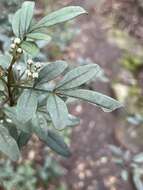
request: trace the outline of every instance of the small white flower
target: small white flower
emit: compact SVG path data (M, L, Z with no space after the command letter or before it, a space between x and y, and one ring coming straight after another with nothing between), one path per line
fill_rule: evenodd
M30 70L26 70L26 73L28 77L31 77L32 76L32 72Z
M4 123L4 120L2 118L0 121L0 124Z
M33 60L32 59L28 59L27 62L30 66L31 65L33 64Z
M6 120L8 123L12 123L12 120L8 118L6 118Z
M20 44L21 43L21 39L19 38L15 38L14 41L15 44Z
M15 49L16 47L16 43L15 45L14 43L10 45L10 48Z
M21 53L20 54L24 51L20 48L18 48L17 51L17 53Z
M32 76L34 78L38 78L39 75L38 72L34 72Z
M35 67L37 68L41 68L41 66L42 66L40 62L36 62L38 63L35 63Z

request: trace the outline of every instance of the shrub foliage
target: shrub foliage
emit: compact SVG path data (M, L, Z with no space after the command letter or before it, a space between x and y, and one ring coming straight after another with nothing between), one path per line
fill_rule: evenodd
M15 37L13 40L9 51L0 55L0 95L1 93L0 102L0 150L14 161L18 159L20 155L20 150L28 141L33 133L34 133L50 148L61 155L66 157L70 156L70 151L63 139L59 134L59 131L67 127L77 125L79 124L79 119L76 117L68 113L67 102L68 97L83 100L96 105L106 111L112 111L122 106L119 102L112 98L95 91L82 89L82 85L88 81L99 76L102 70L97 64L91 64L77 67L69 71L66 61L60 60L53 62L42 63L33 61L38 57L39 48L35 41L42 40L50 41L51 37L46 33L46 29L52 26L69 20L82 14L86 14L86 11L82 8L78 6L73 6L65 7L52 13L37 21L33 18L35 3L31 1L25 1L13 17L12 22L12 27Z

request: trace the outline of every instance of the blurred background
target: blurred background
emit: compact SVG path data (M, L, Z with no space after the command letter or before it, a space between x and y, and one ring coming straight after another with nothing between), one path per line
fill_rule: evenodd
M124 190L143 190L143 98L143 0L44 0L37 0L36 3L35 17L40 18L46 14L61 7L71 5L79 5L85 8L89 14L78 18L73 21L50 28L48 32L53 38L50 44L41 41L39 44L42 49L39 59L43 61L52 60L63 59L67 60L70 66L91 63L97 63L103 68L105 72L101 78L97 81L93 79L90 83L86 84L87 88L100 91L117 99L125 105L125 108L112 113L104 113L94 106L80 102L72 103L70 110L73 114L81 118L81 125L74 128L64 131L63 135L72 150L72 156L68 159L64 159L51 152L34 136L23 150L23 154L22 159L14 163L0 155L0 190ZM7 49L11 41L12 33L10 23L12 15L24 0L0 0L0 51L3 52Z

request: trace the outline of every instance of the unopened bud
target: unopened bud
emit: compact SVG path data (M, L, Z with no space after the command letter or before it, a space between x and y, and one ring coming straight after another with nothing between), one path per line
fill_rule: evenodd
M26 70L26 73L29 78L30 76L31 78L32 74L30 70Z
M10 45L11 50L12 49L15 49L16 47L16 45L14 43Z
M30 66L31 65L33 64L33 60L32 59L28 59L27 62Z
M18 48L17 51L17 53L21 53L20 54L24 51L20 48Z
M34 78L38 78L39 75L38 72L34 72L36 73L33 73L32 77Z
M35 67L38 69L39 68L41 68L41 64L42 63L39 62L35 63Z
M15 44L20 44L21 43L21 39L19 38L15 38L14 41Z

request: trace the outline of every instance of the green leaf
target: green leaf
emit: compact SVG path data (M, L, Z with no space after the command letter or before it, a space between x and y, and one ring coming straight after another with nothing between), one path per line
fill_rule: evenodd
M54 151L61 155L66 157L70 156L70 152L67 146L64 142L62 138L56 133L52 131L48 130L48 124L44 115L40 113L37 113L33 116L32 121L32 126L31 124L34 133L43 141Z
M30 33L26 35L28 39L29 38L35 40L45 40L49 42L51 41L51 37L49 35L42 33L38 32L40 33L36 32L38 33Z
M0 66L5 70L8 68L11 62L11 58L12 59L10 55L8 54L4 55L0 55Z
M35 30L41 28L47 27L60 23L67 21L74 18L75 17L85 13L87 13L82 7L76 6L68 6L70 7L65 7L50 14L46 16L42 19L35 25L31 28L31 30Z
M17 119L22 123L26 123L27 122L32 118L35 113L36 112L38 103L37 94L35 91L29 90L24 90L21 96L19 97L16 108Z
M143 163L143 153L138 153L140 154L135 155L133 159L134 162L139 163Z
M139 190L143 190L143 185L142 178L143 172L142 168L138 167L134 169L133 172L133 182L135 186L136 189Z
M29 28L32 21L33 16L34 12L35 3L31 1L26 1L22 4L21 13L21 24L22 30L24 33L25 34L27 33Z
M39 54L39 49L36 43L29 41L23 41L22 45L21 43L21 48L26 51L26 52L34 57L37 56L38 52Z
M44 141L52 150L61 155L65 157L69 157L71 155L70 151L68 147L65 143L62 137L60 136L56 133L50 130L49 130L47 134L47 137L45 141L44 139Z
M31 133L27 133L22 131L19 136L17 142L18 145L20 149L27 144L31 137Z
M81 124L80 123L80 119L79 118L74 116L70 114L68 115L68 119L67 126L71 127L74 126Z
M0 151L1 151L8 156L14 161L18 160L18 159L20 156L20 154L18 146L15 140L10 136L8 131L4 126L0 125Z
M16 124L14 124L11 122L6 122L6 120L3 124L8 130L10 135L17 141L18 135L18 131L15 125Z
M43 114L41 114L37 112L35 115L34 113L34 115L31 122L32 122L32 127L33 131L41 140L45 140L47 138L48 126L46 119Z
M66 62L64 61L55 61L57 62L53 62L49 64L48 64L45 66L40 70L38 79L35 80L35 85L38 84L39 84L43 83L48 82L54 79L62 73L64 72L64 71L67 67L68 66Z
M14 36L21 37L22 33L21 28L21 9L19 9L15 14L13 17L12 21L12 25L13 33L16 35Z
M56 129L61 130L65 128L67 124L68 118L68 112L67 107L65 103L62 99L57 96L53 94L52 94L50 95L49 96L47 102L47 110L49 113L53 123Z
M93 77L98 76L99 76L99 72L100 74L102 70L101 69L98 65L94 64L88 64L90 65L80 66L68 72L64 77L62 81L60 81L56 88L59 89L65 90L66 89L71 89L79 86L92 79Z
M127 170L122 170L121 172L121 176L124 181L127 182L129 179L129 174Z
M71 90L61 91L59 92L63 95L70 96L70 97L77 98L82 100L87 101L91 103L95 104L100 107L105 111L109 112L113 111L118 108L122 107L122 104L120 103L116 100L112 98L98 92L89 90L79 89L74 89L76 90Z
M17 118L16 109L16 107L7 107L4 109L4 113L8 116L8 118L12 120L12 121L16 126L16 128L24 132L29 133L31 132L31 129L29 123L24 123L24 124L19 121L19 118Z
M30 25L32 21L32 18L34 13L34 9L35 3L31 1L25 1L22 6L22 8L17 11L13 17L12 22L12 27L14 34L18 37L23 38L26 33L28 32Z

